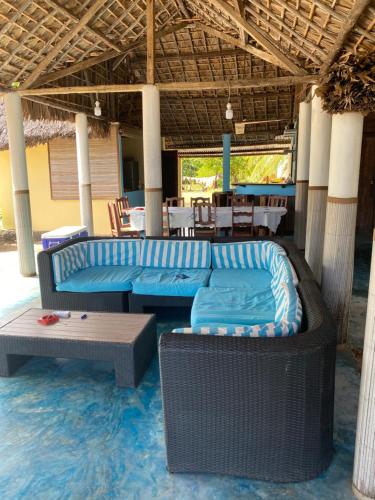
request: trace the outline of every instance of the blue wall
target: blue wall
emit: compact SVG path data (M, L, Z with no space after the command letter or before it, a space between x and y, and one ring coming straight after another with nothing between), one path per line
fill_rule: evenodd
M268 195L294 196L295 196L295 184L280 185L282 184L248 184L248 185L235 186L235 192L238 194Z

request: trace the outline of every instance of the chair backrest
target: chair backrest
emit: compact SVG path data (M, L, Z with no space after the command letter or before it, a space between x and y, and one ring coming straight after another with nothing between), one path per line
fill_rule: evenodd
M232 196L232 229L234 234L237 231L244 231L248 230L252 232L254 223L254 201L248 201L247 195L243 196Z
M131 208L129 202L129 200L127 196L122 196L124 197L116 198L116 204L118 208L120 214L121 214L126 210L130 209Z
M206 203L206 204L210 204L210 200L209 197L197 197L195 198L191 198L191 207L193 207L197 204Z
M108 202L108 208L110 223L111 228L111 232L113 236L119 236L121 229L121 223L119 214L118 210L118 206L116 202Z
M286 196L276 196L272 195L268 197L268 206L271 207L282 207L287 208L287 203L288 197Z
M164 203L163 204L162 211L163 231L163 236L167 237L170 236L169 216L168 210L168 206L167 201ZM167 197L166 201L168 199Z
M185 205L185 201L183 197L166 197L165 202L166 206L169 207L184 207Z
M214 204L207 202L201 202L193 205L194 217L194 231L211 232L216 232L216 207Z

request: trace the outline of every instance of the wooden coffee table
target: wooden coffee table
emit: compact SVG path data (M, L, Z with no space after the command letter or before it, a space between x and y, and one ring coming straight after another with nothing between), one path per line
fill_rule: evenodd
M146 314L109 313L89 312L85 313L73 311L70 319L62 319L54 325L47 326L39 325L36 319L53 311L38 309L30 309L0 328L0 376L10 376L32 356L39 356L107 361L113 362L116 376L116 384L121 387L126 386L136 387L140 381L155 353L157 344L155 315ZM82 314L87 314L87 319L81 320Z

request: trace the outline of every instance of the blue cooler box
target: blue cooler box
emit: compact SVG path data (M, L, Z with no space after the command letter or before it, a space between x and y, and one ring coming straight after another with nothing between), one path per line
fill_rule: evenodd
M80 237L88 236L87 227L85 226L66 226L55 229L49 232L43 233L41 237L42 243L42 248L45 250L68 240Z

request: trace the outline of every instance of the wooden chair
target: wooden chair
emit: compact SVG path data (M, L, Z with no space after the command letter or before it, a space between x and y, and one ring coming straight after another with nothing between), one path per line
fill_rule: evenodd
M194 236L216 236L216 206L209 202L201 202L193 204L194 218Z
M199 204L203 203L210 204L210 200L209 197L198 197L194 198L191 198L191 207L193 207L197 204Z
M111 230L112 237L127 237L132 238L140 236L140 232L136 230L132 229L130 223L125 224L122 222L119 214L117 202L109 202L108 205L109 216L110 220Z
M163 231L163 235L164 237L168 237L171 235L169 223L169 219L168 206L166 201L165 203L163 203L162 211Z
M129 218L128 211L131 207L130 206L129 200L127 196L122 196L124 197L116 198L115 201L118 210L119 216L122 223L129 223Z
M185 205L185 201L183 197L167 197L165 200L165 202L167 207L184 207Z
M254 201L247 201L247 195L243 196L245 197L235 196L232 197L232 237L250 236L254 236Z
M287 204L288 198L287 196L278 196L272 195L268 197L268 207L282 207L287 208Z

